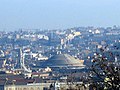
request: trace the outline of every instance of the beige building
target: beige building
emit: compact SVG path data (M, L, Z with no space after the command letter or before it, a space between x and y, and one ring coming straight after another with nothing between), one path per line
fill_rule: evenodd
M15 84L11 85L0 85L0 90L69 90L67 89L76 90L89 90L89 86L87 85L86 89L82 84L76 83L77 84L68 83L70 84L64 83L52 83L52 87L53 86L51 89L50 85L51 87L51 83L31 83L33 84L21 85L13 85Z
M44 90L45 88L49 88L50 84L51 83L36 83L34 84L33 82L32 84L22 85L0 85L0 90Z

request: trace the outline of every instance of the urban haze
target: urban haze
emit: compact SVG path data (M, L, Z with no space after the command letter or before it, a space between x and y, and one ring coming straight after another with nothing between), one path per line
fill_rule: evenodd
M120 90L120 18L119 20L120 12L120 1L118 0L1 0L0 3L0 90Z

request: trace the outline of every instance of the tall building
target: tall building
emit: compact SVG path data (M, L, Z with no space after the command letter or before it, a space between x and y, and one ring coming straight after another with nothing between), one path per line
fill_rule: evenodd
M21 49L17 48L19 49L14 49L12 53L12 57L14 64L14 68L17 69L21 69L21 56L20 52L21 54Z
M3 69L5 67L6 59L3 51L1 49L0 52L0 69Z

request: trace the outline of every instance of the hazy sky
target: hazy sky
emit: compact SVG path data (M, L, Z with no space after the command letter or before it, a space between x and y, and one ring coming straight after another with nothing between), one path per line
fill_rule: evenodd
M91 25L98 26L107 26L120 25L120 0L0 0L0 28L38 28L47 29L66 28L80 26L93 26Z

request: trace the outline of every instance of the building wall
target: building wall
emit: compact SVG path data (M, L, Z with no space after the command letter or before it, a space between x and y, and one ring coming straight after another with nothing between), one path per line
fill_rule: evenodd
M39 84L35 84L23 85L6 85L0 86L0 90L49 90L50 88L51 83L37 83ZM89 90L89 86L84 85L86 86L86 88L80 84L76 85L78 84L74 84L70 83L72 84L62 83L60 83L56 85L55 84L51 84L53 85L53 89L52 87L51 90L57 90L59 87L59 90L65 90L69 89L76 90Z
M49 86L49 84L40 83L42 84L37 84L23 85L6 85L5 84L4 89L1 90L43 90L45 86L46 87L48 88Z

